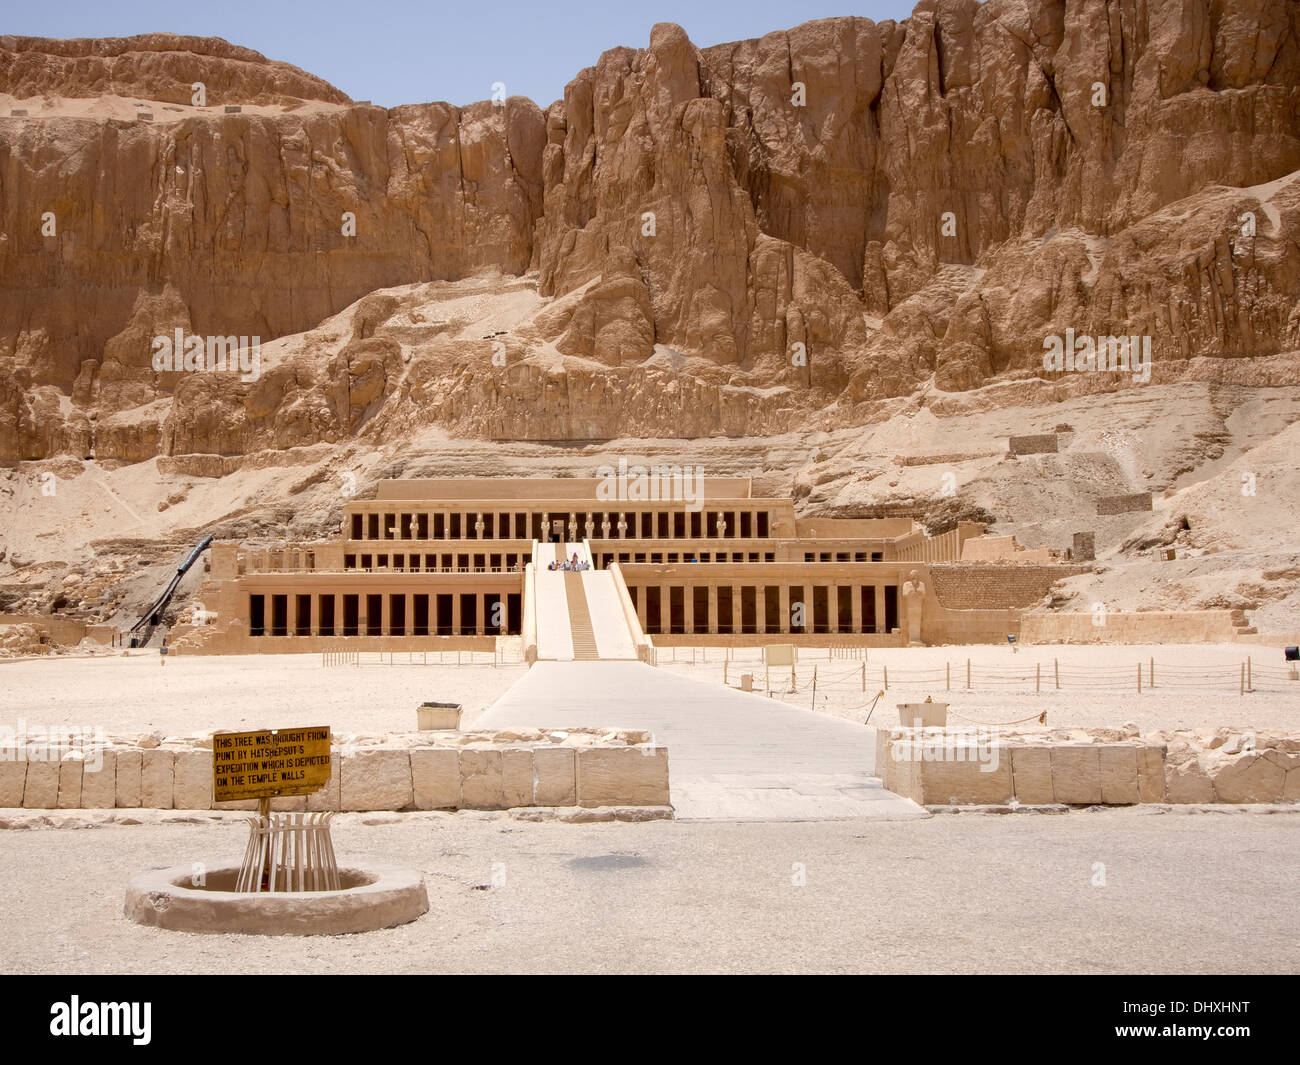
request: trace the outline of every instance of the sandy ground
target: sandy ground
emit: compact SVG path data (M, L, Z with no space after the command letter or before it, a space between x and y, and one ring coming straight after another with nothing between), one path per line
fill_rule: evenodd
M1294 846L1300 815L1164 813L1133 809L1063 815L947 815L914 822L530 824L487 815L342 815L333 833L340 860L396 862L424 872L432 909L413 924L362 935L272 941L261 937L197 935L142 928L122 917L123 892L132 876L155 867L237 859L245 842L243 826L160 825L68 831L0 832L0 970L9 973L193 973L664 972L1293 972L1300 968L1300 946L1281 921L1294 908L1300 853Z
M0 664L0 722L12 725L19 716L31 724L76 724L103 728L108 735L130 735L161 730L173 738L208 731L327 724L337 733L415 730L417 706L424 701L461 702L465 726L525 671L524 665L411 665L399 664L323 667L320 655L170 656L162 667L158 652L140 651L124 656L31 659Z
M861 659L828 658L827 650L803 649L795 675L798 692L790 693L788 668L782 686L772 670L772 687L782 701L863 722L888 669L889 686L871 714L872 726L898 724L897 703L932 699L950 703L950 711L987 723L1006 723L1048 712L1045 727L1032 720L1014 726L1022 731L1051 727L1114 726L1133 721L1143 730L1228 726L1300 732L1300 682L1289 682L1278 649L1224 643L1220 645L1100 646L1025 646L1014 652L1007 646L935 647L868 651L864 692ZM696 665L690 665L691 648L665 648L659 650L659 667L722 684L724 668L721 649L695 649ZM738 688L742 673L752 673L756 690L765 689L760 649L743 649L726 666L727 682ZM1240 696L1240 667L1249 655L1255 692ZM971 659L972 690L965 690L966 659ZM1061 689L1054 689L1054 662L1060 663ZM818 679L815 703L810 683L815 665ZM1137 693L1138 663L1143 671L1143 692ZM1154 658L1156 687L1150 688L1149 669ZM1035 692L1036 669L1042 690Z
M781 691L773 672L774 695L795 706L814 707L810 679L818 668L816 710L862 722L888 668L890 685L872 713L871 724L896 724L899 701L948 700L952 711L986 723L1005 723L1048 711L1047 727L1113 726L1133 721L1143 730L1228 726L1300 732L1300 682L1288 682L1276 649L1238 645L1165 645L1157 646L1027 646L1014 653L1006 646L911 648L868 651L865 693L860 659L828 658L825 650L803 649L796 673L798 692ZM159 730L175 738L212 730L328 724L338 732L409 731L415 727L415 708L425 700L463 703L465 727L526 671L524 665L436 665L378 664L374 654L362 666L322 667L320 655L177 656L161 666L157 652L84 658L55 657L0 663L0 723L100 725L109 734L131 735ZM690 665L691 648L660 649L659 668L722 684L724 669L721 649L696 649L696 665ZM752 672L757 690L765 683L758 649L742 649L725 668L730 685L739 686L741 673ZM1250 655L1255 692L1239 695L1240 666ZM973 691L964 691L966 658L971 658ZM1054 659L1059 662L1062 688L1053 689ZM1156 688L1149 688L1150 659L1155 658ZM1143 666L1143 692L1137 694L1137 664ZM951 668L951 690L945 690L945 663ZM1023 731L1041 727L1033 720L1016 726ZM1042 691L1035 692L1035 667L1040 669Z

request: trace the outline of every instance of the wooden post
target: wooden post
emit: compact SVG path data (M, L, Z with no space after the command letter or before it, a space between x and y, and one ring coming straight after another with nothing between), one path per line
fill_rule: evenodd
M1245 692L1245 684L1246 670L1244 662L1241 666L1240 675L1240 683L1239 694L1244 696Z
M1036 663L1036 693L1041 692L1041 664Z
M724 684L728 684L728 670L729 662L724 659Z
M810 708L815 710L816 691L817 683L817 668L815 664L814 666L812 684L812 702Z
M968 657L966 667L966 687L969 691L971 688L971 661Z
M883 672L883 686L885 690L888 690L888 676L887 665L882 666Z
M1154 659L1152 655L1149 660L1148 688L1154 688Z
M1246 691L1253 691L1252 661L1251 656L1248 656L1246 666Z
M951 691L950 676L950 663L946 661L945 664L945 690Z
M1137 690L1140 694L1142 690L1142 674L1140 661L1137 666Z
M866 664L864 660L861 670L861 690L865 692L866 688Z
M1060 687L1059 674L1059 660L1055 658L1054 659L1055 687L1058 691Z

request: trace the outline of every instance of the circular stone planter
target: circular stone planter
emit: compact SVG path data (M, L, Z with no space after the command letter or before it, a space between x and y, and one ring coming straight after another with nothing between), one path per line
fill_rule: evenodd
M126 892L124 914L134 922L166 929L202 933L236 933L270 935L325 935L371 931L413 921L429 909L428 897L420 872L380 864L366 868L339 868L341 891L246 893L233 890L240 867L232 866L206 870L204 886L194 886L191 866L180 866L148 872L132 879Z

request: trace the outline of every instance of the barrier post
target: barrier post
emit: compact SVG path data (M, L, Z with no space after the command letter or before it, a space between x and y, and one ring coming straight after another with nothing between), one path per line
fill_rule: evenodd
M945 690L949 691L951 690L950 677L950 663L946 661L945 664Z
M1152 655L1149 660L1148 688L1154 688L1154 659Z
M887 665L882 666L883 672L883 686L885 690L888 690L888 674Z
M810 708L815 710L815 705L817 681L817 667L814 666L813 674L811 704Z
M1140 661L1137 666L1137 690L1140 694L1142 690L1142 674Z
M966 687L969 691L971 688L971 661L968 657L966 665Z
M1252 661L1251 656L1248 655L1246 665L1246 691L1253 691Z
M861 690L865 692L866 688L866 664L864 660L861 669Z
M1055 687L1058 691L1060 687L1059 674L1059 660L1055 658L1054 659Z
M1041 664L1036 664L1036 693L1041 692Z

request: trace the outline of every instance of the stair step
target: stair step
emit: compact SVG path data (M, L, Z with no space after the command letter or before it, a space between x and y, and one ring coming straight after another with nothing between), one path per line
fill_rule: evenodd
M594 635L593 627L580 572L565 572L564 576L574 660L581 661L599 660L599 655Z

